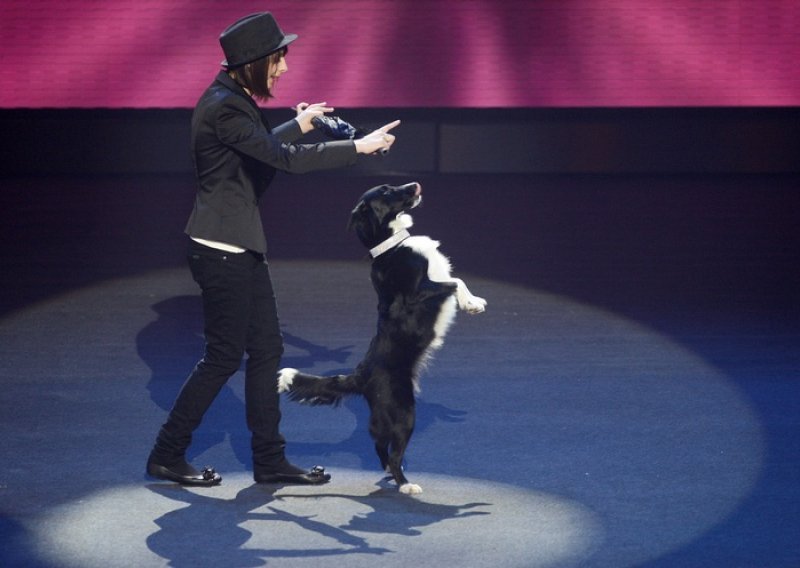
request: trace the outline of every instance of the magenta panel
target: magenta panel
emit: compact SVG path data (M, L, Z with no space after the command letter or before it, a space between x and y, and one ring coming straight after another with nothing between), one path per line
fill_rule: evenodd
M246 0L138 0L134 3L109 0L4 0L0 5L0 34L3 44L0 69L0 107L164 108L191 107L215 74L222 56L217 37L227 24L243 15L270 8L286 31L300 34L287 59L290 69L280 82L275 104L289 106L300 101L325 101L340 107L596 107L687 106L800 106L800 2L793 0L279 0L269 2Z

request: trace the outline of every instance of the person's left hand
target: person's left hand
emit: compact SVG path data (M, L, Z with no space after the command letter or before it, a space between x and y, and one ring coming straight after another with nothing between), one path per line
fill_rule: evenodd
M293 108L297 114L295 118L298 122L304 134L315 128L311 122L314 117L323 115L334 110L334 107L328 107L326 102L310 104L305 102L301 102Z

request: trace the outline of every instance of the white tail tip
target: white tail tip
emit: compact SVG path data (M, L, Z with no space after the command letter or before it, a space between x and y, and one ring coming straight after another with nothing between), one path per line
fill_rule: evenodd
M279 371L278 378L278 393L290 392L294 378L299 371L297 369L289 368L284 368Z

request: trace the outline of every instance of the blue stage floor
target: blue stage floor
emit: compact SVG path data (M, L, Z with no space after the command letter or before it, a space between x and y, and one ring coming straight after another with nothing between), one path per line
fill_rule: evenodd
M0 324L0 567L225 566L417 566L455 564L466 567L792 567L800 564L800 179L796 177L619 177L443 176L373 178L313 175L279 178L264 205L270 258L286 345L284 365L325 373L354 367L373 334L376 303L363 250L344 228L349 210L362 191L379 182L422 181L424 200L411 231L435 237L473 293L489 300L485 315L461 315L423 377L416 430L407 456L407 474L425 490L419 497L402 496L382 479L367 431L366 407L355 399L338 408L306 408L284 400L283 427L291 460L303 465L324 464L334 479L321 488L274 488L252 484L241 372L232 378L197 433L189 455L197 465L213 464L225 477L222 487L192 490L146 478L143 466L159 425L202 348L200 298L183 262L183 225L191 205L193 182L183 177L28 178L3 180Z

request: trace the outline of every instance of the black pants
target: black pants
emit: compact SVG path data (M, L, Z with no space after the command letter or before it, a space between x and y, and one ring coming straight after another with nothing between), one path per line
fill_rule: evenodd
M189 262L193 278L201 288L204 314L205 352L184 384L165 423L160 430L151 457L165 466L183 460L192 436L212 402L230 377L238 370L243 357L247 354L245 373L245 398L247 426L251 432L254 471L270 471L283 462L285 441L279 431L280 413L277 389L277 372L283 349L275 299L267 263L263 255L251 252L228 253L190 241Z

